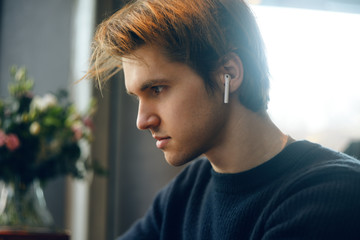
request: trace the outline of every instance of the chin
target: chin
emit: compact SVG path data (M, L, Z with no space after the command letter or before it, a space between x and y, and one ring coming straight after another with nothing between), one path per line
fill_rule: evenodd
M190 162L200 156L202 154L192 154L186 153L188 154L182 153L172 153L164 152L164 154L165 158L169 165L176 167L182 166Z

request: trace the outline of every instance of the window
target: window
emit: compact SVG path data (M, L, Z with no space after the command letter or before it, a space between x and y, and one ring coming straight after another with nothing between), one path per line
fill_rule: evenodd
M262 6L252 6L255 14L267 48L267 53L271 77L271 83L269 113L274 122L285 132L297 139L307 139L338 150L342 150L352 140L360 138L360 14L349 14L345 13Z

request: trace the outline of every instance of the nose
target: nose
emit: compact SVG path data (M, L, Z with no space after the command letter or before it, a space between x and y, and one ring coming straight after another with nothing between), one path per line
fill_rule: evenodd
M137 119L136 125L139 130L144 130L153 128L157 127L160 123L160 119L153 109L146 106L144 105L146 104L139 103Z

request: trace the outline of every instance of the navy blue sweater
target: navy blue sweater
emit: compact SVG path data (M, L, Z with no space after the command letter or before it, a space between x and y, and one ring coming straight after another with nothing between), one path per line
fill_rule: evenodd
M215 173L207 159L200 159L193 162L176 178L159 193L146 215L132 226L119 240L164 239L168 240L187 239L221 240L226 239L275 239L360 239L360 166L358 161L347 156L306 141L300 141L291 144L280 153L272 159L257 167L244 172L233 174L225 174Z

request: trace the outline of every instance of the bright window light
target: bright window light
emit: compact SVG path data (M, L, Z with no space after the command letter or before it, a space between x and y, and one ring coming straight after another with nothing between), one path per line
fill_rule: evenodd
M341 151L351 140L360 139L360 19L360 15L332 12L261 6L254 6L253 10L257 18L267 49L267 53L271 77L271 83L269 113L274 122L285 132L297 139L307 139Z

